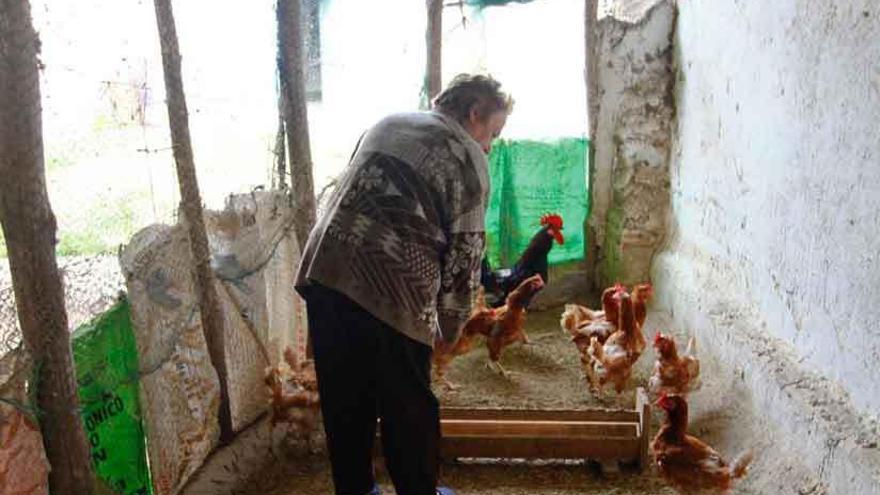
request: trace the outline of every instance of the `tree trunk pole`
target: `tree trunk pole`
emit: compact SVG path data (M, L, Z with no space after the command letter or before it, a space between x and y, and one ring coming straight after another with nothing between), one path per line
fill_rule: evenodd
M429 108L434 97L438 95L442 88L442 22L443 0L427 0L427 9L428 19L426 36L427 56L427 99Z
M171 0L154 0L161 47L171 139L182 203L182 209L187 229L194 269L193 275L198 298L202 325L212 364L217 371L220 384L220 400L219 420L222 442L226 444L233 436L228 388L228 373L225 356L224 322L210 264L210 254L188 125L188 115L181 74L180 55Z
M592 197L597 187L594 181L599 109L600 109L598 64L600 54L598 45L599 41L598 28L598 0L585 0L585 70L584 74L587 94L588 128L589 147L587 160L589 192L588 199L589 216L584 227L587 240L585 247L585 258L587 266L595 271L598 255L598 246L595 239L597 233L595 227L591 226L591 220L593 216L592 205ZM596 277L594 275L591 279L591 285L596 285Z
M287 182L286 147L285 128L283 116L283 102L280 97L278 102L279 114L276 136L274 152L275 158L275 187L279 190L288 190Z
M302 0L277 0L278 57L280 85L282 96L282 113L285 125L289 152L289 166L294 204L296 233L300 244L304 244L316 220L316 207L310 146L304 76L302 20Z
M0 0L0 224L7 243L9 263L23 341L34 362L36 399L44 445L50 465L49 487L52 494L88 494L92 492L94 479L90 450L82 424L65 305L63 281L55 259L56 223L46 189L42 136L41 103L38 63L39 40L31 22L30 6L28 0Z
M587 95L589 130L589 137L592 143L596 136L598 123L599 101L598 61L599 53L598 46L598 27L597 10L598 0L585 0L585 56L586 60L585 69L585 78L587 89Z

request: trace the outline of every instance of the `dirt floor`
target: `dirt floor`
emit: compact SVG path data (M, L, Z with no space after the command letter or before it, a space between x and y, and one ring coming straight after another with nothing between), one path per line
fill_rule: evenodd
M655 360L650 348L638 363L628 388L620 397L608 388L602 400L591 397L581 374L578 353L559 328L560 307L549 310L530 314L526 329L534 344L525 346L517 345L505 350L500 361L513 376L505 378L486 368L486 349L481 346L453 363L448 377L460 388L451 393L437 386L438 396L444 406L541 408L634 407L635 387L645 384ZM745 401L736 399L743 392L735 379L718 379L703 372L704 388L691 397L693 410L690 432L709 442L728 459L749 447L757 454L749 475L733 493L752 494L768 493L818 495L826 492L813 480L814 475L798 467L796 454L777 451L766 454L773 446L773 436ZM548 464L542 463L476 461L447 464L443 467L442 482L458 490L459 494L488 495L561 495L595 493L620 495L635 494L673 494L651 468L643 472L617 471L598 471L582 462ZM271 472L261 473L245 493L277 495L322 495L332 493L328 465L322 457L275 464ZM650 338L658 328L668 331L665 315L651 313L645 326L645 335ZM381 466L377 466L378 477L384 494L395 493ZM661 420L660 414L655 411L653 432ZM683 332L675 330L678 342L686 341ZM703 368L710 373L713 367L707 362ZM706 362L712 358L701 356Z
M485 345L478 343L472 352L455 360L448 371L448 379L458 387L455 391L449 391L435 383L435 391L443 406L534 408L541 409L581 409L593 407L624 408L635 408L635 387L646 382L652 368L652 361L644 357L637 363L629 389L619 396L608 386L601 400L594 398L589 393L577 350L560 328L559 321L563 309L555 308L546 311L530 313L527 317L526 330L532 343L528 345L515 344L502 352L500 362L510 376L505 377L487 367L488 357Z

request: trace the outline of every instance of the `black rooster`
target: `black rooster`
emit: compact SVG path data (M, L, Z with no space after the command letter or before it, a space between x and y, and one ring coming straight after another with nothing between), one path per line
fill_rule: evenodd
M541 216L541 228L532 238L529 244L512 269L493 271L487 258L483 259L481 270L481 284L485 290L487 304L492 307L499 307L505 304L507 295L513 290L524 280L536 274L541 276L545 284L548 282L548 255L553 246L554 239L560 245L564 244L564 239L562 234L563 224L562 218L557 213ZM524 307L528 307L532 297L525 301Z

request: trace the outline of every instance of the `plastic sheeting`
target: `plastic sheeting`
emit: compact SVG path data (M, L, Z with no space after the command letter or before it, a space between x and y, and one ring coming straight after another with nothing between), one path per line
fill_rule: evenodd
M171 226L151 226L137 234L123 252L121 262L127 282L140 363L141 399L147 432L147 443L155 493L162 495L178 493L217 445L219 433L218 414L220 402L218 379L207 350L190 270L192 263L184 225ZM205 211L205 218L224 326L226 368L229 374L229 395L233 429L240 432L267 410L268 398L263 380L266 367L278 363L285 347L290 346L301 360L305 353L306 325L304 305L294 291L295 272L300 258L299 246L292 228L292 210L286 195L262 192L230 197L225 210L219 212Z
M583 259L585 252L584 223L588 214L587 177L586 163L589 143L585 138L565 138L551 141L516 140L512 141L499 140L494 144L489 160L492 187L486 225L488 258L493 268L511 267L528 245L531 238L540 228L540 217L547 213L558 213L563 217L565 244L554 246L549 255L549 263L555 264Z
M91 447L92 458L97 475L121 495L146 495L152 493L149 470L147 465L145 443L138 392L139 382L137 350L131 323L129 302L123 299L109 310L78 329L73 336L73 348L83 424Z

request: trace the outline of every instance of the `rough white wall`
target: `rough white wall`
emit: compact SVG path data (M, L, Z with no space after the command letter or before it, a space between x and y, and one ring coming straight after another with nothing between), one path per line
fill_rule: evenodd
M674 114L673 97L673 33L676 9L673 0L654 0L650 2L636 2L640 8L623 9L620 3L608 6L609 15L599 20L598 67L599 105L594 162L591 166L591 217L589 221L590 260L595 265L596 283L600 288L616 281L632 284L648 278L652 258L664 241L669 198L669 154ZM629 13L625 19L614 17L625 10Z
M669 309L683 311L676 290L686 290L671 267L692 264L688 282L753 306L770 335L795 349L795 359L844 385L856 406L864 412L880 413L880 154L880 5L874 0L841 0L834 2L740 0L731 2L688 1L680 3L677 33L679 72L677 86L679 126L672 164L672 237L665 255L655 265L655 277L666 279L667 293L663 296ZM711 313L715 308L699 299L688 311Z
M680 2L675 42L678 73L676 83L677 130L673 140L671 170L672 202L667 246L652 263L658 307L671 313L674 327L693 333L725 369L718 371L746 384L755 407L782 434L774 449L791 453L817 474L822 494L880 494L880 426L876 420L880 411L880 306L880 135L877 124L880 107L880 9L875 0L840 0L836 2L808 2L804 0L709 2Z

